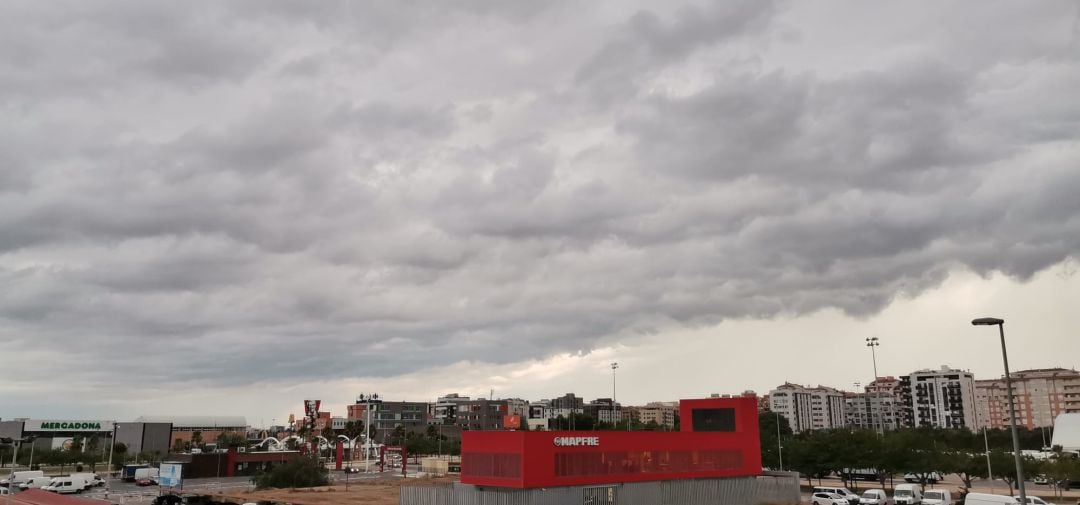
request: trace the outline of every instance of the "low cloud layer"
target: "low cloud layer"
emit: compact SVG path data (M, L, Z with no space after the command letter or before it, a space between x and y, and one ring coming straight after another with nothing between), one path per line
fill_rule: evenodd
M142 383L222 387L273 381L317 382L342 377L390 377L464 361L503 364L614 345L727 320L798 315L832 307L859 318L875 314L898 296L917 296L959 268L1025 279L1080 252L1080 33L1076 3L891 6L881 12L853 2L685 4L570 3L397 5L324 2L306 7L262 1L202 5L133 2L8 4L0 21L0 261L0 339L5 376L0 399L52 377L112 391L137 376Z

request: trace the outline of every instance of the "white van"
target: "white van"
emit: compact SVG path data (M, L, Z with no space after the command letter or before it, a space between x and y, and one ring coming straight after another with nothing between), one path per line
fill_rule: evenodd
M42 488L44 490L54 492L60 494L78 494L83 492L87 488L87 483L84 478L75 476L69 476L54 478L49 485Z
M31 478L40 477L44 477L44 472L41 470L28 470L24 471L16 471L8 479L0 480L0 485L13 486L17 487Z
M895 505L921 505L923 499L919 484L897 484L894 489L893 497Z
M951 493L949 490L941 489L928 489L923 494L923 505L953 505Z
M964 505L1019 505L1019 499L1015 497L1002 495L979 493L968 493L965 498Z
M871 489L864 492L860 499L860 505L893 505L892 501L883 489Z
M73 477L79 477L83 478L86 482L86 488L89 489L90 488L104 485L104 480L96 474L87 472L80 473L74 473L70 475Z
M831 493L839 495L847 500L850 505L858 505L859 503L860 497L845 487L819 486L814 486L812 493Z
M18 486L20 490L35 489L39 489L50 484L52 477L34 477L29 479L23 483Z

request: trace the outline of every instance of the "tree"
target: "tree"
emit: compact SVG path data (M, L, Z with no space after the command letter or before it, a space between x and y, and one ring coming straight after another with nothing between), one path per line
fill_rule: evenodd
M763 467L775 469L780 469L782 465L780 463L781 455L777 435L778 431L777 424L779 424L780 442L784 441L785 437L789 437L793 434L790 425L785 417L769 412L761 412L758 414Z
M269 488L288 488L321 486L328 484L328 470L314 458L296 456L286 462L274 467L269 471L256 476L255 481L257 487L262 489Z
M358 437L364 433L364 426L363 422L359 421L347 421L345 425L344 433L350 440L354 440ZM434 428L432 426L428 428Z
M217 447L226 449L242 447L248 447L251 443L244 434L237 432L222 432L215 440Z
M1009 486L1010 496L1012 496L1015 488L1017 478L1016 473L1015 460L1011 452L1005 452L1001 450L992 450L990 458L995 474L995 478L1004 482ZM1033 459L1029 458L1025 458L1025 465L1034 468L1035 463Z
M1080 481L1080 462L1074 457L1059 452L1054 457L1044 463L1042 473L1047 476L1055 487L1055 495L1061 497L1063 489L1068 489L1071 481Z
M197 431L193 431L191 438L191 442L193 447L201 447L202 442L203 440L201 431L195 430Z
M961 490L962 498L970 492L973 486L973 482L976 478L981 479L988 478L985 454L962 451L953 451L946 458L946 465L942 470L947 473L953 473L959 476L963 484Z
M811 431L812 432L801 433L794 437L786 444L785 459L789 467L798 471L807 477L809 485L813 484L812 479L823 479L834 467L832 455L834 451L841 448L831 446L824 442L824 437L819 433Z

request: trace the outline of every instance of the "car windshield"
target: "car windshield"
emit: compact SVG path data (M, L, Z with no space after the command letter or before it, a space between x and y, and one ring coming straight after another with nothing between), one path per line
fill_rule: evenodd
M895 492L895 496L898 497L911 497L912 495L912 491L908 490L896 490Z
M866 492L862 495L863 498L872 499L878 499L878 494L874 492L868 492L870 491Z
M939 500L943 498L943 496L941 492L931 491L929 491L924 494L924 498L928 499L932 499Z

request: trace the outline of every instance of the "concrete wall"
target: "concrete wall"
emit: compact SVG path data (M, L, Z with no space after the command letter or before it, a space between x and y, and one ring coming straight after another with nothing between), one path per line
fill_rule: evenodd
M598 486L575 486L533 489L511 489L473 486L464 484L421 486L405 486L401 488L400 505L565 505L580 504L603 505L723 505L795 504L800 502L800 492L797 474L759 477L722 479L694 479L629 483Z

